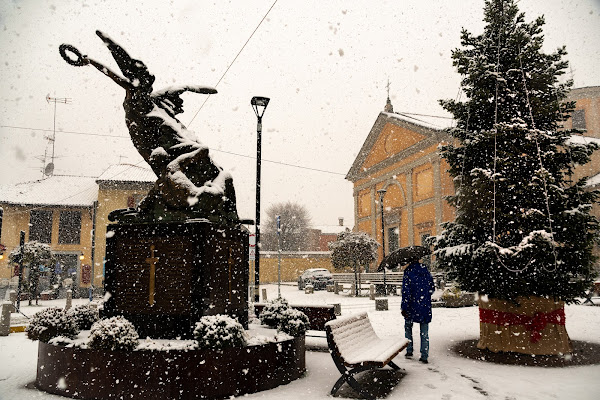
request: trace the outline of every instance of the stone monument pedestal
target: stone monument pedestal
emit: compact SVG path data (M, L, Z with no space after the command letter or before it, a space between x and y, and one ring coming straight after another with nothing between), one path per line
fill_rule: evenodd
M248 233L240 226L223 226L204 220L191 220L184 222L127 224L121 223L109 225L107 229L107 243L105 267L105 290L109 295L104 305L102 317L122 315L134 324L141 338L191 338L195 324L204 315L226 314L237 319L247 330L248 324L248 308L247 299L249 274L248 265L249 254Z

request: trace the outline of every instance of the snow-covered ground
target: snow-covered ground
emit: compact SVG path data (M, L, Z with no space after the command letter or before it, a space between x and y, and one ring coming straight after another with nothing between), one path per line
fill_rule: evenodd
M516 399L598 399L600 395L600 365L559 368L525 367L493 364L483 361L475 361L460 357L449 350L455 342L478 338L478 312L476 307L454 309L446 308L435 308L429 330L431 342L429 365L420 364L416 359L407 360L401 355L394 360L405 371L405 375L389 394L388 399ZM37 342L28 341L23 332L0 338L0 399L58 399L62 397L38 391L34 386L36 370ZM374 302L366 298L356 298L320 291L308 295L294 286L281 285L281 294L292 304L326 304L341 303L343 316L367 310L375 329L380 336L403 335L403 321L400 311L400 297L389 297L390 311L374 311ZM308 351L306 355L307 376L273 390L243 396L250 399L330 399L329 391L340 375L327 352ZM567 328L572 340L600 343L600 307L576 306L566 306ZM266 285L269 300L277 297L277 285ZM51 302L44 302L43 306L55 305L63 306L64 299ZM34 312L42 307L27 307L25 302L24 313ZM324 339L309 339L314 343L326 346ZM88 300L74 300L74 305Z

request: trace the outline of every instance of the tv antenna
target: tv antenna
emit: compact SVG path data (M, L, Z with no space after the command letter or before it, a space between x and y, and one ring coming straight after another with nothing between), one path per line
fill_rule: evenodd
M53 135L51 139L49 139L52 143L51 162L45 166L44 171L45 176L51 176L54 170L55 148L56 124L56 108L57 103L66 104L71 104L71 98L58 98L52 97L51 98L49 94L45 97L48 103L54 103L54 108L53 131Z

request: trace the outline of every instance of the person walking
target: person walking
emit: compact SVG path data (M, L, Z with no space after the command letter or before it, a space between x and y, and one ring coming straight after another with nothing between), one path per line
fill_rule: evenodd
M405 320L405 336L409 341L405 357L410 358L413 354L413 340L412 329L415 322L420 324L420 361L426 364L428 363L429 347L429 339L428 332L429 324L432 319L432 313L431 296L435 290L433 279L426 266L420 263L418 258L413 258L404 271L402 287L402 299L401 306L402 314Z

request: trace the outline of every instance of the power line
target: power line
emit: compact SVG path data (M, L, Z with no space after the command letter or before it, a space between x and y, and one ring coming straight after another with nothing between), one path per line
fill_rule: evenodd
M408 115L413 115L429 117L436 118L444 119L448 119L452 120L455 118L451 117L438 116L425 114L414 113L404 112L400 112L400 113Z
M279 0L275 0L271 7L269 9L251 34L242 47L233 60L229 65L216 84L215 87L216 88L230 69L251 39L256 32L264 21L277 2ZM191 125L198 114L202 109L210 97L210 93L204 101L198 110L194 115L190 121L187 127L191 126Z
M269 160L263 159L262 161L264 162L281 165L302 169L331 174L344 176L347 174L338 172L331 171L299 165L287 163L279 161ZM58 131L64 133L69 133L73 134L94 136L101 137L113 137L120 138L129 139L129 136L119 136L103 134L96 134L90 133L80 132ZM256 159L256 157L238 153L218 149L207 147L212 151L220 152L229 154L245 158ZM53 131L51 130L35 128L20 127L14 126L0 125L0 127L25 130L50 131Z
M282 165L292 167L319 172L327 173L337 175L345 176L347 174L325 170L297 165L283 162L262 159L263 162L265 162ZM211 148L209 148L210 150L229 154L252 159L256 159L256 157L227 151Z
M111 137L118 138L129 139L129 136L116 135L100 134L88 133L84 132L68 131L58 131L59 133L63 133L83 135L92 136ZM25 130L39 131L48 132L52 132L54 131L49 129L33 128L24 127L5 125L0 125L1 128L7 128Z
M399 112L394 112L395 114L411 119L424 123L430 125L434 126L438 128L442 128L440 125L434 124L430 122L422 120L422 119L415 118L409 115Z

